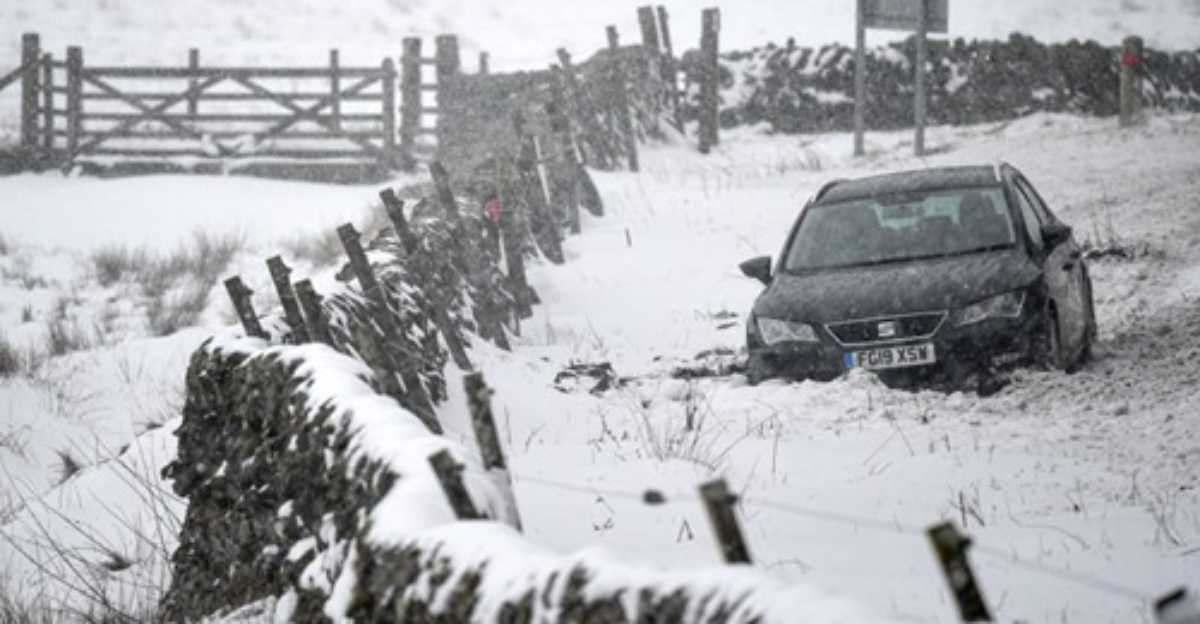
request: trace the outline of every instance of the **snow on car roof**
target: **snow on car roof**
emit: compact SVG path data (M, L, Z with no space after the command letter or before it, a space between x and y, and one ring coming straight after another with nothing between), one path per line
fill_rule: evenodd
M934 168L899 172L842 181L833 185L818 199L822 203L827 203L876 196L886 194L993 185L999 182L996 176L996 169L989 165Z

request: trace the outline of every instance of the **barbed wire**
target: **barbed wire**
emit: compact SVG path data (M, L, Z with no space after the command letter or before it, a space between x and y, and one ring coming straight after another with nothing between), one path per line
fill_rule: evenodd
M972 538L974 552L1032 571L1105 593L1114 594L1139 602L1151 602L1154 598L1140 590L1090 575L1020 558L1015 552L980 543L977 538ZM801 506L755 497L738 498L742 505L753 505L795 516L825 521L859 528L864 527L901 536L928 539L926 529L901 523L834 511ZM540 478L513 473L514 481L528 483L562 491L634 501L653 506L673 502L703 502L699 496L682 493L665 494L657 488L646 488L640 492Z

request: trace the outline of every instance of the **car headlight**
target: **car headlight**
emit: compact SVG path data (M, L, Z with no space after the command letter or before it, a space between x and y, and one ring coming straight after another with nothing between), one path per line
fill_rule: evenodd
M1016 318L1021 314L1025 298L1025 291L1014 291L989 298L963 308L956 314L956 325L960 326L975 323L990 318Z
M759 317L757 321L759 332L766 344L771 345L783 342L820 342L811 325L786 321L777 319Z

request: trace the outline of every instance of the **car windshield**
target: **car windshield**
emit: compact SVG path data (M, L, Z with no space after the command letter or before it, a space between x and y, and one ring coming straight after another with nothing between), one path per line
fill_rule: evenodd
M786 257L783 270L791 272L886 263L971 253L1011 246L1015 240L1014 229L1003 191L999 186L991 187L900 194L811 206L803 218Z

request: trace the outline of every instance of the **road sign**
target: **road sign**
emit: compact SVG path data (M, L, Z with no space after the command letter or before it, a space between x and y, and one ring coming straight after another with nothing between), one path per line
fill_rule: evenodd
M916 57L914 65L914 119L915 125L914 154L923 157L926 119L926 66L927 62L926 37L928 32L946 33L948 29L948 0L857 0L855 67L854 155L861 157L864 153L864 143L866 95L865 78L865 29L872 28L911 30L916 33Z
M863 0L863 27L868 28L915 31L919 30L921 0ZM925 17L926 33L948 33L948 0L927 0L925 3L926 11Z

